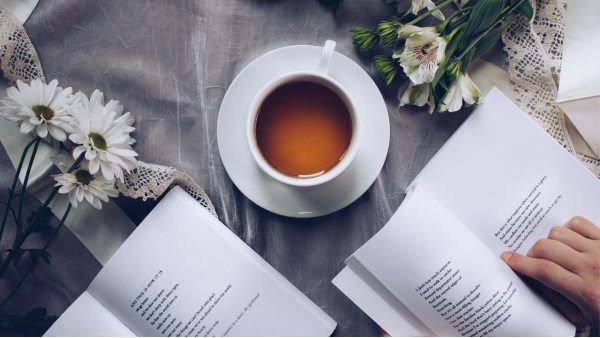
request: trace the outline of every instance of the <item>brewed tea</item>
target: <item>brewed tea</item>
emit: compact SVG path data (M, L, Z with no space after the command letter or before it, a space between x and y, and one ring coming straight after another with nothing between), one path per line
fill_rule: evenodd
M306 178L319 176L336 166L344 156L350 144L352 136L352 121L349 109L343 100L335 91L320 83L309 81L297 81L282 85L269 94L260 106L255 127L257 144L263 156L270 165L283 174L294 177Z

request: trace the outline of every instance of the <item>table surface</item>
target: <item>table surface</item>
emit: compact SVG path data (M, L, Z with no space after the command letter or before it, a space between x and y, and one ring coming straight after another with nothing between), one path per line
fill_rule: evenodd
M331 11L314 0L289 0L121 1L57 1L41 0L25 26L40 57L46 78L90 95L95 88L103 92L107 100L118 99L136 119L135 148L143 162L171 166L188 174L203 188L214 204L220 220L328 314L338 323L334 336L378 336L379 327L330 282L345 267L344 260L382 228L405 198L405 189L469 114L471 109L450 113L430 115L424 109L413 107L398 108L397 92L401 82L386 86L380 79L369 56L363 56L352 42L350 29L357 26L370 28L395 13L395 8L384 1L345 0L340 7L335 21ZM252 203L234 185L223 167L216 138L216 131L219 109L227 88L244 67L266 52L289 45L323 45L328 38L337 41L336 51L354 60L374 79L386 102L391 128L390 146L382 171L365 194L346 208L326 216L309 219L294 219L273 214ZM38 265L16 296L1 310L0 314L22 315L36 306L45 306L51 315L60 315L87 287L101 266L77 239L64 228L50 250L53 257L52 266ZM120 197L116 201L135 223L139 223L157 203ZM0 200L6 200L6 189L12 182L14 170L3 148L0 152ZM506 69L506 57L500 42L483 58ZM28 205L32 209L40 203L28 195ZM15 282L18 273L2 282L5 286ZM389 50L378 47L374 54L389 54ZM8 233L2 240L2 248L8 243ZM426 19L425 24L438 24L434 19Z

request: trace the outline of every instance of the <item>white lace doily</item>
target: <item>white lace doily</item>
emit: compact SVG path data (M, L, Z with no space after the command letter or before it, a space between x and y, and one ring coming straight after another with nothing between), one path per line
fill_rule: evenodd
M600 160L576 152L567 131L564 111L556 103L556 98L562 58L562 51L567 5L563 0L530 0L535 10L534 19L530 23L520 15L509 27L502 36L509 63L508 72L518 94L519 107L594 174L600 178Z
M21 22L15 17L13 13L0 2L0 66L6 79L8 79L11 86L15 85L17 80L21 80L28 83L32 80L39 78L45 83L45 79L37 53L30 40Z
M23 26L10 10L0 3L0 64L4 77L8 79L10 85L15 85L18 79L28 84L33 80L39 78L45 83L45 79L38 55ZM138 161L134 170L129 174L125 173L124 184L117 179L117 188L121 194L134 198L151 198L155 199L162 195L170 186L179 185L193 197L214 216L218 218L214 207L207 195L189 176L172 168Z
M124 183L117 179L117 188L123 195L135 198L141 197L144 201L148 198L156 199L163 194L166 189L175 185L179 185L194 198L212 214L218 218L214 207L206 194L188 175L178 171L173 168L158 165L150 164L138 161L134 170L129 174L125 175Z

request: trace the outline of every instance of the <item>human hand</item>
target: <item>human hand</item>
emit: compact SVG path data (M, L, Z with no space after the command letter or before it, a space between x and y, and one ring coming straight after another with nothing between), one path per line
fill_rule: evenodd
M529 251L526 257L509 251L502 253L501 258L516 272L533 279L533 286L553 305L574 323L599 327L600 321L600 229L585 218L576 216L562 227L552 227L547 239L539 239Z

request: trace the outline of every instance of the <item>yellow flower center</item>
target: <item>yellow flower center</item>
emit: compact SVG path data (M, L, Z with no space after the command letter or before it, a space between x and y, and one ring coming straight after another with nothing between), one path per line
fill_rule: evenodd
M104 137L100 134L93 132L91 132L88 136L93 142L95 147L102 150L106 150L107 148L107 143Z
M50 107L43 105L37 105L32 107L32 109L38 119L42 120L42 118L47 121L51 120L54 117L55 113Z
M84 185L87 185L95 179L95 175L90 174L90 172L86 170L80 170L82 169L75 171L75 176L78 182L79 182Z

